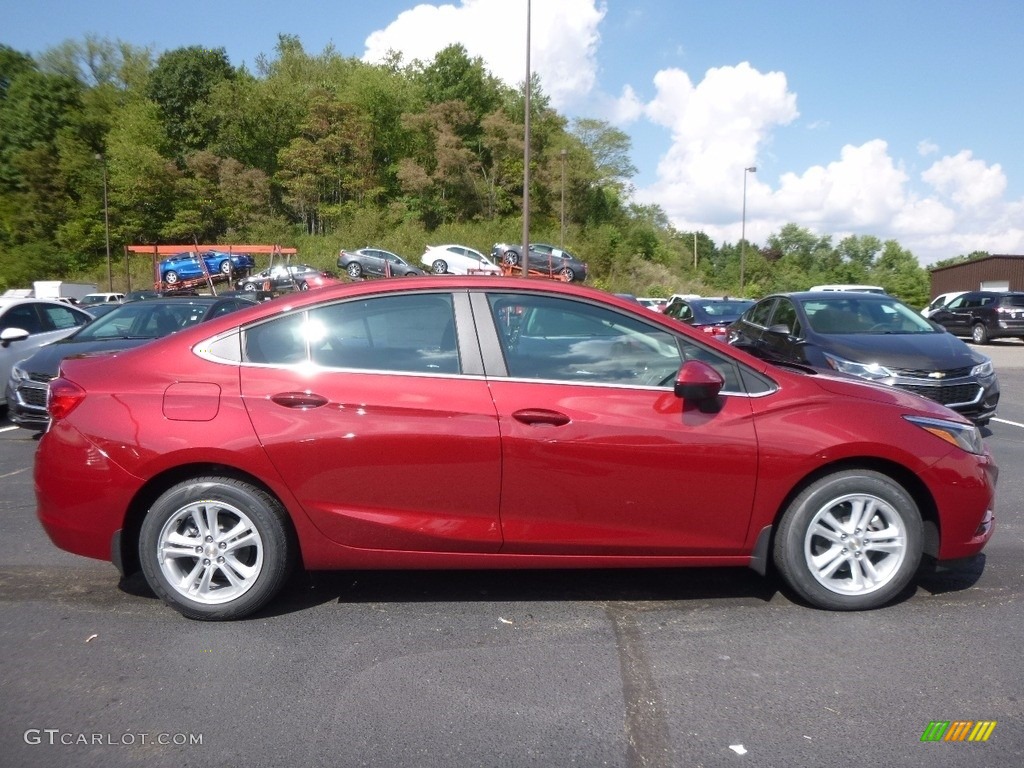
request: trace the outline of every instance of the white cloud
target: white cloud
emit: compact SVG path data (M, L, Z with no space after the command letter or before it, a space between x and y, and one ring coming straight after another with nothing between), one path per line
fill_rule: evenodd
M930 140L925 139L919 142L917 146L918 155L924 156L928 156L939 152L939 146Z
M401 51L406 62L418 59L428 63L442 48L461 42L471 57L481 57L491 73L510 85L520 85L526 78L526 4L507 0L463 0L458 4L429 5L425 3L403 12L384 29L372 33L367 39L363 61L381 62L390 50ZM542 88L556 109L564 110L586 98L595 87L597 70L598 28L606 13L605 4L587 0L560 0L531 3L530 48L531 70L540 76Z
M1006 188L1006 179L999 164L989 167L982 161L974 159L971 152L965 150L952 157L947 156L938 161L922 174L922 179L929 184L940 194L951 198L954 202L967 208L977 208L990 205L1001 198Z

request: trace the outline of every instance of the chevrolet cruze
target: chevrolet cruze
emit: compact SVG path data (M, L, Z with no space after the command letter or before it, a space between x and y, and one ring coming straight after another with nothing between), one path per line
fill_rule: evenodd
M198 325L109 359L68 359L50 386L50 428L40 439L34 473L39 519L56 546L81 555L112 561L126 575L140 570L155 593L184 616L207 620L245 617L273 600L292 570L744 566L778 573L795 598L822 609L847 610L876 608L904 594L923 556L944 560L975 555L993 535L996 468L975 424L937 403L898 389L803 368L777 367L625 300L573 284L518 278L457 276L437 281L366 281L290 295Z

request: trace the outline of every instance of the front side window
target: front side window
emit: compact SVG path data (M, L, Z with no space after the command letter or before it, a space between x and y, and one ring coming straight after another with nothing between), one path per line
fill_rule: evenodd
M456 339L452 298L447 294L428 294L378 297L337 303L282 317L251 327L245 331L243 343L247 362L284 365L310 361L322 367L432 374L443 373L458 373L461 369Z
M635 317L584 302L556 297L507 294L491 294L489 299L493 316L497 325L508 372L510 377L581 383L631 384L649 386L671 386L682 360L677 339L673 334L645 323Z
M769 299L757 304L748 311L745 318L751 324L762 328L767 327L768 323L774 303L774 299Z
M26 331L31 335L43 332L43 327L40 319L35 310L35 304L25 303L11 307L0 320L0 330L5 330L9 328L17 328Z
M790 336L800 336L801 330L797 312L792 302L787 299L780 299L776 307L771 320L771 326L784 325L788 328Z

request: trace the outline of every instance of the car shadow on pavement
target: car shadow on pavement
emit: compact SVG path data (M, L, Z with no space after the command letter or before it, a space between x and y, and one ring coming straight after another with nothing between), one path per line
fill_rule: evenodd
M516 602L559 601L656 603L737 599L750 603L767 603L778 593L774 579L762 577L749 568L717 568L562 570L353 571L297 573L279 596L255 616L264 617L290 613L333 602L340 604L441 602Z
M975 586L984 572L986 556L983 552L972 557L959 560L938 563L928 557L923 560L918 572L916 580L917 585L933 595L965 591Z

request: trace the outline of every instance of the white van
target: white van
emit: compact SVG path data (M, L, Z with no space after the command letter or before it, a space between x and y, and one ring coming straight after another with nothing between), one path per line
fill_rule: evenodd
M950 303L954 299L967 292L965 291L956 291L941 294L931 301L920 313L927 318Z
M814 286L809 289L811 291L849 291L885 294L886 292L883 287L870 285L850 284L828 284Z

